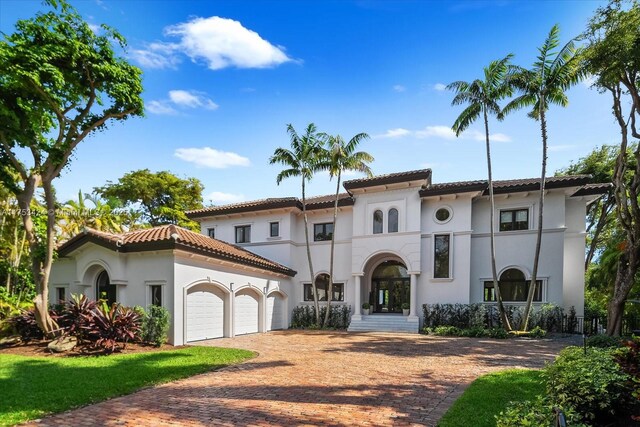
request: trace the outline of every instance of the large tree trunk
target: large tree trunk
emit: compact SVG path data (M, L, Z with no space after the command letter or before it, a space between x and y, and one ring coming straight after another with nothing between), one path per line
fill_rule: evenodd
M22 216L26 239L30 246L32 266L31 265L35 286L36 295L34 299L35 314L38 325L48 337L52 337L59 327L49 314L48 307L48 281L53 258L53 252L55 227L55 204L50 181L43 185L47 210L47 229L45 242L40 242L35 230L31 210L31 205L37 184L42 182L40 176L31 174L25 182L23 191L17 197Z
M506 313L501 295L497 274L495 242L495 203L493 186L491 154L489 134L488 119L486 108L483 112L484 116L487 161L490 210L490 240L491 262L492 275L494 291L498 307L499 314L502 325L507 331L511 331L512 329Z
M542 163L540 185L538 220L538 225L532 274L525 308L522 331L527 331L534 297L537 285L537 279L539 260L541 248L543 229L543 217L545 190L547 155L547 132L546 117L544 107L545 103L543 98L540 103L540 121L543 146Z
M302 180L302 195L303 213L305 233L307 256L311 282L312 286L314 304L316 319L316 325L319 326L321 325L320 320L320 315L318 299L317 290L314 274L310 245L308 225L308 218L306 208L306 194L305 179L303 175Z
M333 232L330 247L330 267L329 282L327 300L327 307L324 322L324 326L327 327L328 325L330 314L330 306L332 299L333 284L334 268L334 253L335 247L336 229L338 206L340 186L341 176L341 171L338 172L336 191L334 204L333 221Z

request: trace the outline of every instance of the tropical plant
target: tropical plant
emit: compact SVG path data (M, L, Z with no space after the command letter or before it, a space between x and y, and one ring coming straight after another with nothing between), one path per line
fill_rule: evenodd
M369 153L362 151L355 151L360 143L370 137L365 133L359 133L353 137L347 143L340 135L334 136L326 134L320 134L321 138L325 141L326 149L324 153L325 158L321 160L320 168L328 170L331 179L336 178L336 191L334 200L333 219L333 233L330 246L330 262L329 283L327 293L327 308L331 304L333 293L335 241L338 209L342 172L353 171L362 173L369 177L373 176L372 172L368 164L375 160ZM326 310L323 324L327 326L329 319L330 310Z
M553 25L543 45L538 49L539 53L531 69L527 69L520 67L513 67L513 72L507 81L521 94L506 105L501 116L518 109L531 107L528 116L540 123L542 146L542 154L536 243L532 272L522 325L522 329L526 331L528 327L529 318L537 284L537 278L542 239L545 189L548 143L547 118L546 114L551 104L566 107L569 103L566 91L581 80L585 75L585 71L581 64L580 57L580 51L572 40L559 49L559 25Z
M505 312L499 285L496 264L495 235L495 202L493 186L490 137L488 116L491 114L501 118L502 111L498 102L503 99L512 95L513 90L506 80L508 75L510 59L514 56L509 53L505 58L491 62L484 70L484 80L478 79L471 82L459 81L449 84L447 88L456 92L452 105L469 104L458 117L452 127L457 137L482 115L484 121L490 209L490 252L492 276L494 291L502 324L505 329L510 331L511 327Z
M88 339L88 328L93 323L93 319L97 308L97 302L88 298L83 294L72 294L70 299L66 301L58 319L59 326L64 329L65 335L74 336L81 342Z
M114 213L113 208L109 202L104 202L97 194L91 195L78 190L78 200L68 200L63 207L61 217L58 223L63 238L70 238L79 233L85 228L89 227L101 231L117 233L122 232L122 224L123 220L120 215Z
M640 147L637 143L629 154L630 138L640 139L640 130L637 124L640 118L640 56L637 51L640 44L640 4L637 0L626 2L613 0L607 5L598 9L583 36L589 42L585 50L584 61L587 71L595 77L594 87L612 96L612 112L620 131L620 143L613 176L614 192L617 219L622 232L623 240L620 246L614 285L608 305L607 334L614 335L621 335L625 304L636 281L640 267Z
M141 329L141 319L140 315L130 308L124 307L119 304L113 304L110 308L105 302L96 309L90 323L84 326L88 339L92 341L95 348L99 348L108 353L120 350L120 343L124 347L130 341L134 341L139 334Z
M48 312L48 282L54 255L56 227L56 202L53 181L68 164L79 143L98 130L104 130L110 122L143 115L141 71L114 53L114 43L118 49L125 49L125 39L113 29L104 25L98 35L65 0L44 0L51 10L45 13L40 12L33 18L17 21L15 33L2 35L0 42L0 109L0 176L5 187L13 193L18 201L27 242L29 247L36 290L35 311L38 324L48 336L58 327ZM46 211L40 236L37 222L30 209L36 192L40 187L43 193Z
M278 186L285 178L296 177L301 178L302 208L304 223L306 248L310 278L312 286L316 323L319 327L321 323L317 289L312 261L309 236L309 232L308 217L306 207L306 185L313 177L314 173L318 171L319 163L323 149L317 131L315 124L311 123L307 126L304 135L300 136L291 124L287 125L287 132L290 138L290 149L280 147L276 149L270 159L270 164L280 164L285 166L285 169L279 172L276 178Z

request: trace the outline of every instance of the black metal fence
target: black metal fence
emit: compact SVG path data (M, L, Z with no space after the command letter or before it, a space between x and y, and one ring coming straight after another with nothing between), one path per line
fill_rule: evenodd
M607 325L607 317L576 317L573 322L566 314L563 321L563 332L568 333L584 333L588 335L593 335L605 333ZM623 318L622 335L630 336L636 331L640 330L640 315L625 315Z

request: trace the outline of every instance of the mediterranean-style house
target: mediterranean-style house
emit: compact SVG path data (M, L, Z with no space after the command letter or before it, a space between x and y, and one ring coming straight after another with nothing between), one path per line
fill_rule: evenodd
M172 225L119 234L87 230L60 246L50 281L52 303L74 292L131 306L157 304L166 307L173 317L168 341L176 345L199 340L288 328L293 307L312 303L311 278L309 274L301 200L291 196L206 208L186 213L201 224L200 234ZM335 235L332 227L334 196L307 198L311 253L320 299L326 301L331 239L335 238L334 303L352 306L351 330L419 331L422 303L495 303L491 279L488 184L485 180L433 184L429 168L347 181L339 198ZM581 316L584 304L585 207L609 189L609 184L592 183L589 176L548 177L546 185L542 247L535 304L552 303L568 309L572 305ZM539 188L539 179L494 181L497 267L504 301L523 304L528 289L535 246ZM371 303L373 314L361 310L363 301ZM409 306L409 316L402 316L402 305Z

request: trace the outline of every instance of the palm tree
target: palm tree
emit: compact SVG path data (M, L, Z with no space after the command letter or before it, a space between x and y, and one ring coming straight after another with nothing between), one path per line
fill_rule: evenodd
M317 134L317 129L314 123L310 123L307 127L304 135L300 136L291 124L287 124L287 132L290 137L291 149L277 148L270 159L270 164L283 164L286 168L277 175L276 181L278 185L286 178L295 177L301 177L302 203L306 245L310 277L312 286L314 303L316 318L316 324L320 326L320 316L317 292L310 248L309 235L308 218L306 208L306 182L311 180L314 173L318 170L318 166L323 148Z
M79 190L77 200L70 200L65 203L61 220L58 224L61 235L66 238L70 238L79 233L86 227L90 227L100 231L111 232L121 232L123 219L118 215L113 212L113 208L111 204L102 200L96 195L84 194Z
M567 90L584 78L585 72L580 63L580 49L576 48L573 40L569 42L559 50L559 25L554 25L550 31L543 45L538 49L539 53L531 69L525 69L521 67L514 67L512 76L508 79L510 84L521 94L511 101L503 110L504 115L518 109L532 107L529 116L540 123L542 143L542 160L540 185L537 238L531 279L525 308L523 330L527 330L532 304L537 284L537 277L542 234L548 139L546 113L552 103L565 108L568 104Z
M336 229L336 224L342 171L354 171L363 173L369 177L373 176L372 172L368 164L374 161L373 156L366 152L354 152L362 141L369 138L368 134L364 133L359 133L353 137L346 143L340 135L332 136L321 133L321 138L324 139L326 145L325 158L319 168L328 170L331 179L337 178L333 217L333 233L330 248L330 263L329 284L327 292L327 308L325 313L324 326L328 325L330 310L330 304L332 299L334 270L334 256Z
M492 114L500 117L501 111L498 101L512 95L512 88L505 82L509 69L509 62L514 55L510 54L503 59L491 62L488 67L484 67L484 80L478 79L471 82L458 81L450 84L446 87L457 92L451 105L469 104L458 117L452 127L457 137L482 115L484 121L490 207L490 251L492 275L494 291L498 306L500 318L504 328L510 332L511 328L503 303L497 276L495 242L495 204L493 186L490 138L488 116Z

